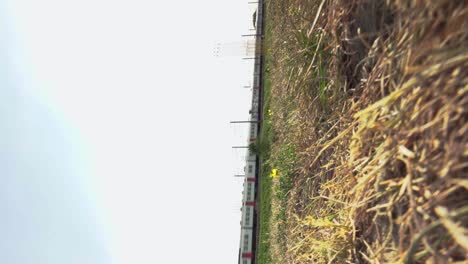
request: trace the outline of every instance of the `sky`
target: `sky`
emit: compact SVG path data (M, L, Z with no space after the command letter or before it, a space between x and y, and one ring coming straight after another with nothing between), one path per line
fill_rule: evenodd
M251 65L236 56L212 56L215 43L241 42L241 34L249 33L253 9L245 1L219 0L182 1L104 0L0 0L0 180L0 263L17 264L42 264L85 263L89 264L182 263L237 263L240 230L241 180L232 176L242 170L242 153L231 149L231 145L243 145L247 134L247 127L230 125L229 121L247 119L250 100L249 90L241 87L251 83Z

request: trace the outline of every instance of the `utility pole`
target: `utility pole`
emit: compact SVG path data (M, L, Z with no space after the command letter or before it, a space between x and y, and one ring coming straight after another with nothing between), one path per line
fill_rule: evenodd
M244 60L252 60L259 59L261 58L257 56L255 57L247 57L241 58Z
M260 123L260 120L251 120L249 121L233 121L229 122L232 124L243 123Z
M244 34L240 36L245 37L254 36L257 37L262 37L262 34Z
M247 86L243 86L243 88L248 89L260 89L258 88L260 87L256 86L253 87L249 85ZM258 73L257 75L259 75Z

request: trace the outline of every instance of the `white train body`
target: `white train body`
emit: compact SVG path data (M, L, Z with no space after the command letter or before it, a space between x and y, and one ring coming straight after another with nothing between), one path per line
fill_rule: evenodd
M255 160L249 161L247 163L246 177L244 183L244 187L242 203L241 235L240 242L240 255L239 264L252 264L255 257L253 250L254 236L254 232L256 212L255 208L256 204L256 196L255 198L256 191L255 164Z
M256 208L257 180L259 178L258 158L257 153L251 152L249 148L246 158L245 176L242 199L241 234L239 252L239 264L254 264L255 260L256 242L256 230L257 226L256 219L257 212ZM261 118L260 113L261 102L260 91L262 84L263 60L261 54L255 54L253 78L252 100L250 114L251 121L248 134L248 143L256 143L258 135L259 127ZM258 5L256 21L257 35L263 35L263 10L264 6L263 1L258 1ZM256 51L262 51L261 41L256 42ZM262 38L256 38L257 41Z
M252 253L253 241L253 229L242 229L241 232L240 256L239 263L240 264L250 264L253 262L254 256L255 258L253 251Z
M252 264L255 258L254 249L255 224L256 210L255 211L256 203L256 191L257 167L257 154L252 152L249 150L246 155L245 178L243 187L241 229L239 264ZM258 106L258 100L259 98L258 89L253 88L252 109L250 112L250 120L255 121L259 121ZM249 143L254 143L257 141L258 127L258 122L251 122L249 129Z

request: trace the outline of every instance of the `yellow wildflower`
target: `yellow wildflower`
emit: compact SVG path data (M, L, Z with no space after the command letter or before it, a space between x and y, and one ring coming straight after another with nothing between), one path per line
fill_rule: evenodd
M279 177L278 172L279 171L275 168L273 168L270 174L271 179L272 178L276 178Z

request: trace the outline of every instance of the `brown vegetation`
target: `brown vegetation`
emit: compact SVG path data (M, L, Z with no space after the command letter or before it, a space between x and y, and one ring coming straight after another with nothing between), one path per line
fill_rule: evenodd
M270 35L268 64L271 83L271 120L274 137L269 164L273 167L279 167L280 177L273 180L273 192L286 192L272 197L272 218L270 222L270 251L272 263L454 263L468 260L468 50L468 5L466 1L444 0L280 0L267 2L267 27ZM289 168L282 163L289 162L283 157L285 151L294 151L294 167ZM289 177L290 185L283 183L281 177Z

